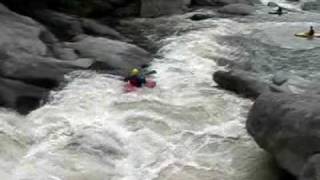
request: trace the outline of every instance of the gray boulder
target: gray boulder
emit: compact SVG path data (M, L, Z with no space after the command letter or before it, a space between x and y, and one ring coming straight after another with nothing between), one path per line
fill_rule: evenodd
M108 26L107 26L96 21L95 20L82 18L81 21L81 25L85 33L88 34L96 36L100 36L107 37L113 39L121 40L125 40L127 39L120 34L120 33L113 29Z
M315 11L320 10L320 1L306 1L308 2L304 2L301 7L303 9L301 10L310 11Z
M256 98L261 94L264 92L270 91L270 88L268 84L256 78L258 76L251 73L239 70L232 70L227 72L225 71L218 71L214 73L213 78L216 83L222 88L232 91L238 94L243 95L246 97L252 98Z
M249 5L245 4L243 4L237 3L239 4L235 4L227 5L219 9L218 12L227 14L238 15L249 15L255 12L255 10L254 6Z
M160 0L162 1L156 0L141 0L141 10L140 15L143 17L155 17L163 15L168 15L181 13L190 5L190 1L182 0Z
M279 5L277 3L273 2L269 2L268 1L267 6L272 7L279 7Z
M289 79L289 75L283 72L278 72L273 76L272 81L275 85L276 85L280 86L287 82Z
M86 67L85 63L92 65L92 60L87 60L71 61L72 62L58 60L53 58L44 57L36 56L25 54L19 54L22 56L15 56L9 53L4 54L3 52L0 52L1 61L0 62L0 76L12 79L19 80L38 86L46 88L52 88L57 86L64 78L64 74L65 74L77 69L83 69Z
M145 64L148 64L151 60L151 55L144 50L134 45L123 42L108 39L100 37L92 37L88 36L88 37L83 38L77 42L69 43L68 46L77 50L81 57L94 59L95 63L94 68L101 69L106 69L114 74L121 75L126 75L131 69L135 67L139 67Z
M78 58L73 49L68 48L64 47L63 43L59 42L59 40L50 32L44 29L39 35L39 39L47 46L47 56L51 56L59 59L68 60L74 60Z
M63 13L57 12L50 10L42 10L36 12L36 18L49 27L51 31L55 33L58 37L64 40L70 40L77 36L85 33L90 35L107 37L112 39L123 40L128 40L120 34L120 33L106 25L100 23L92 19L82 18L75 16L68 15Z
M52 88L58 86L59 83L64 80L64 74L77 69L88 69L94 62L90 59L79 59L74 53L72 49L63 47L63 44L58 41L53 34L48 31L40 24L29 18L16 14L0 4L0 19L1 23L0 30L0 57L0 76L1 80L0 95L0 105L5 107L14 108L21 112L27 112L38 106L40 101L47 93ZM66 58L73 61L65 61L60 59L56 59L57 56L61 57L62 55Z
M302 170L302 171L299 176L299 180L318 180L320 177L320 154L318 153L319 154L312 155L305 164Z
M112 12L112 16L119 17L119 18L130 17L136 17L140 16L141 3L138 1L131 1L133 2L128 2L125 6L121 7L120 7L116 9Z
M35 16L37 20L38 20L45 25L56 35L60 38L63 39L68 40L80 34L83 34L83 30L81 24L76 16L72 16L50 10L40 10L35 12Z
M20 81L12 80L0 77L0 106L16 109L19 113L25 114L32 110L36 108L40 105L40 101L46 97L48 93L47 89L45 89L28 84L24 83Z
M320 147L320 110L320 96L312 95L303 95L284 93L266 93L261 95L260 95L251 109L247 120L246 127L250 135L254 138L258 145L273 155L280 166L281 167L297 177L301 175L300 179L306 180L317 179L314 175L319 175L319 157L312 157L320 152ZM316 168L317 173L313 173Z

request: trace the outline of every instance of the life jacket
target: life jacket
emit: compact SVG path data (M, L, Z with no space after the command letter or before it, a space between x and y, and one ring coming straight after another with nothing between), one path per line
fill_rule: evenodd
M132 85L136 87L143 87L141 86L145 83L145 79L137 76L133 76L129 78L129 83Z

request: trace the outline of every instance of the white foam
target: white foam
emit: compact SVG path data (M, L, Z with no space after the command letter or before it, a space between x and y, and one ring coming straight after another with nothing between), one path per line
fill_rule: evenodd
M230 20L212 21L212 28L193 31L163 40L164 47L158 52L165 58L154 60L151 68L156 69L158 73L154 77L158 84L154 90L142 89L136 92L126 94L122 92L123 83L115 77L88 72L75 72L68 78L72 80L62 91L52 93L52 101L29 115L22 119L30 124L32 129L29 137L32 142L25 153L15 165L8 179L31 179L35 180L50 179L80 180L85 179L97 180L104 179L116 180L187 179L191 177L207 177L227 179L248 180L245 176L237 176L244 168L252 163L250 158L242 160L242 154L260 152L253 143L249 142L243 125L244 115L250 102L212 87L212 73L224 67L218 67L212 57L219 57L234 58L231 53L238 50L217 43L216 37L223 35L234 34L244 30L242 25ZM238 168L232 165L240 159L244 162ZM249 168L243 174L259 173ZM216 24L220 24L218 28L214 28Z

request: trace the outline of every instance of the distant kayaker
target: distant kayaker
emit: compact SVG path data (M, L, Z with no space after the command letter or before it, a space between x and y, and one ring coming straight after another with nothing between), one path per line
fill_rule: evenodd
M314 26L310 26L310 29L308 33L307 32L308 36L314 36L314 32L315 34L313 27Z
M282 7L278 6L278 7L277 11L276 11L279 16L283 14L283 13L282 9L283 11Z
M139 69L135 68L133 69L132 70L129 77L125 78L125 81L129 81L129 83L133 86L138 87L142 87L144 83L145 85L146 81L146 80L144 76L140 71Z

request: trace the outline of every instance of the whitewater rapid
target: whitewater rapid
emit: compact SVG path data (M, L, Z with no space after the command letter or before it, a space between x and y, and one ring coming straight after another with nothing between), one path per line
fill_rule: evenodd
M155 89L144 88L132 93L123 93L123 83L119 77L87 71L77 71L67 76L68 84L61 90L52 92L48 103L24 117L4 109L0 115L3 120L1 124L1 168L0 173L2 179L15 180L147 180L264 180L277 179L268 156L259 148L247 134L244 125L247 113L252 102L217 88L212 79L213 72L226 68L216 65L214 57L233 59L240 49L218 43L216 37L248 32L245 25L227 19L213 20L206 20L207 28L199 29L168 37L161 42L162 46L152 64L150 69L154 69L158 72L152 78L158 83Z

